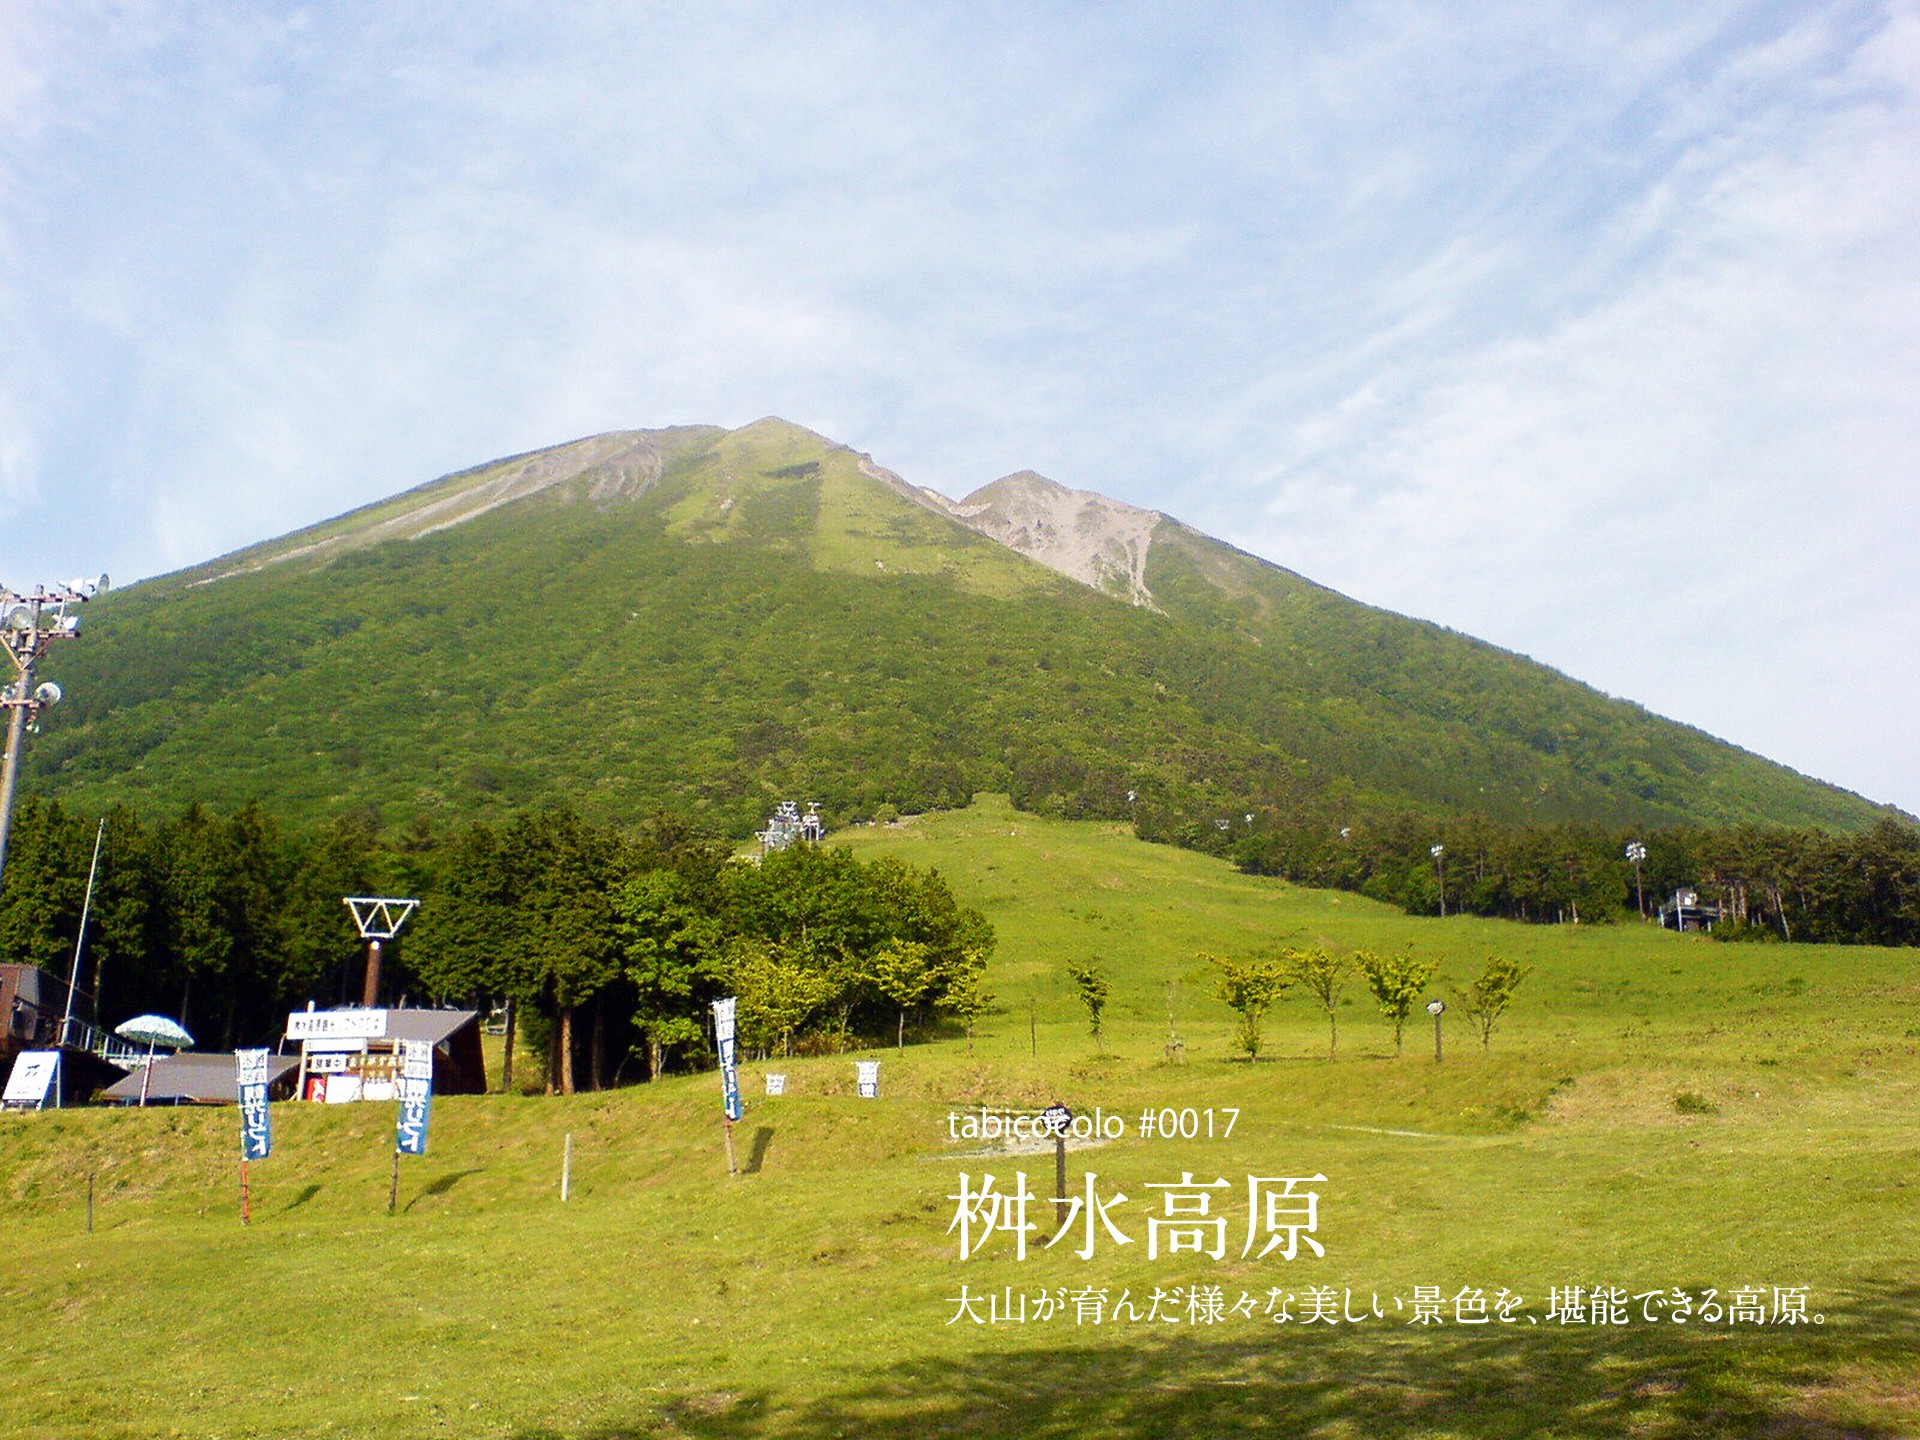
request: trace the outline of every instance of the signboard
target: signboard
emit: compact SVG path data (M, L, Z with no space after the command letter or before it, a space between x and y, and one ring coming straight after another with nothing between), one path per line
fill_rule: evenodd
M58 1051L22 1051L17 1057L0 1100L0 1104L11 1106L43 1108L58 1068L59 1056Z
M401 1062L398 1053L384 1053L368 1053L349 1057L348 1073L358 1073L361 1080L360 1098L369 1101L398 1099L398 1079Z
M719 1055L723 1087L723 1105L728 1121L738 1121L743 1113L738 1083L736 1056L735 1016L737 996L713 1001L716 1041Z
M783 1096L787 1077L783 1074L771 1073L765 1075L765 1088L767 1096Z
M1056 1137L1064 1137L1068 1134L1073 1118L1071 1111L1063 1103L1055 1102L1044 1109L1041 1114L1041 1118L1050 1133Z
M241 1123L242 1158L250 1161L267 1159L271 1146L268 1091L269 1051L265 1049L238 1050L235 1055L237 1092Z
M876 1061L856 1061L856 1075L858 1095L862 1098L878 1098L880 1062Z
M309 1070L313 1069L313 1064L319 1057L331 1055L343 1057L347 1055L365 1053L370 1043L367 1039L355 1037L318 1037L300 1041L302 1053L309 1059Z
M431 1101L433 1042L421 1040L402 1040L400 1044L400 1064L397 1088L399 1103L396 1144L398 1152L418 1156L426 1153Z
M352 1009L333 1011L298 1011L289 1015L286 1038L290 1040L341 1039L379 1039L387 1036L388 1011L382 1009Z

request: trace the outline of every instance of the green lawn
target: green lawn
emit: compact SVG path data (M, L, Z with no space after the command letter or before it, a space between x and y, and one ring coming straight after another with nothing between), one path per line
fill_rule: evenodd
M1911 952L1713 944L1628 926L1549 929L1408 918L1361 900L1240 876L1203 856L1137 844L1115 827L1042 821L985 798L970 811L852 833L844 842L938 866L999 928L995 1008L975 1038L882 1050L883 1099L856 1099L850 1056L747 1065L738 1179L727 1177L712 1074L602 1096L438 1099L430 1155L404 1164L399 1215L385 1216L392 1107L276 1107L275 1156L254 1169L254 1225L240 1226L232 1111L91 1112L0 1117L0 1184L13 1252L0 1278L3 1431L26 1436L828 1437L837 1435L1872 1436L1920 1434L1920 1363L1914 1342L1920 1247L1920 957ZM1453 1026L1439 1066L1424 1015L1410 1026L1404 1056L1356 982L1330 1064L1324 1015L1291 996L1269 1017L1269 1060L1230 1060L1228 1011L1212 998L1195 956L1276 941L1425 948L1462 982L1496 949L1537 966L1487 1052ZM1087 1260L1036 1237L1025 1261L1000 1234L963 1262L949 1233L960 1176L1028 1177L1034 1219L1052 1208L1053 1155L999 1155L947 1137L950 1111L1053 1101L1125 1117L1127 1138L1070 1151L1069 1194L1127 1195ZM1313 1177L1323 1257L1244 1259L1248 1176ZM1224 1257L1146 1255L1147 1223L1182 1177L1228 1181L1208 1213L1230 1216ZM1676 1289L1723 1305L1744 1287L1805 1297L1806 1325L1661 1320ZM1115 981L1103 1050L1097 1052L1060 972L1090 957ZM1549 1320L1550 1292L1577 1286L1636 1294L1625 1326ZM1139 1138L1146 1107L1239 1113L1231 1137ZM1026 1323L956 1321L961 1290L1028 1302ZM1519 1295L1510 1323L1460 1324L1456 1301ZM1417 1296L1440 1296L1442 1324L1409 1324ZM573 1197L558 1199L562 1145L573 1136ZM1305 1323L1329 1290L1338 1297L1337 1324ZM788 1073L790 1095L763 1099L761 1075ZM1169 1003L1184 1050L1166 1060Z

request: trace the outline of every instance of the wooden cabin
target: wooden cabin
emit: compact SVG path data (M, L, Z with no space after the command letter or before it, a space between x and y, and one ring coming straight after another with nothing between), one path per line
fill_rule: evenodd
M302 1099L327 1103L395 1099L400 1040L406 1039L434 1044L433 1090L437 1094L483 1094L488 1089L481 1040L481 1016L471 1010L349 1008L322 1011L311 1009L289 1015L286 1042L300 1045L296 1096Z

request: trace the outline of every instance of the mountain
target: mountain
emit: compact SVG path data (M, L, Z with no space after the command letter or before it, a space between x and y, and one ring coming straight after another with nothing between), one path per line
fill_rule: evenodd
M47 667L69 693L28 756L33 788L83 804L262 801L294 819L372 806L389 822L462 820L559 798L615 819L673 806L740 834L781 797L821 801L833 822L1008 790L1025 806L1069 815L1226 815L1256 808L1353 805L1627 824L1756 821L1862 828L1885 810L1466 636L1360 604L1164 517L1022 471L953 502L803 428L770 418L735 431L699 426L605 434L451 475L328 522L105 597L89 607L87 636Z

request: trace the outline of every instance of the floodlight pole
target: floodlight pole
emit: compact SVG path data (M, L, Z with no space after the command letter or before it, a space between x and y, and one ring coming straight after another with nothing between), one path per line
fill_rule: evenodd
M382 942L395 936L418 904L418 900L386 897L342 897L350 910L361 938L369 942L362 1003L367 1009L377 1006L381 967Z
M58 685L34 685L34 668L50 643L75 636L79 631L79 617L66 614L69 606L82 603L108 589L108 577L103 574L88 580L74 581L65 586L37 587L30 593L19 593L0 585L0 639L17 673L0 702L9 713L4 761L0 761L0 881L4 880L5 863L20 765L27 733L40 711L62 698Z
M367 1008L373 1008L377 1002L382 960L381 940L375 938L368 941L368 954L365 972L362 1005Z
M10 710L4 763L0 763L0 880L4 879L5 862L17 781L18 760L23 747L29 707L28 692L32 672L30 660L22 669L20 676L3 703Z

